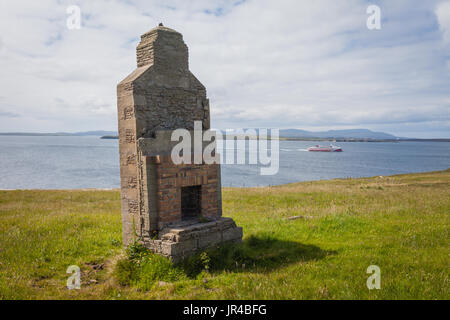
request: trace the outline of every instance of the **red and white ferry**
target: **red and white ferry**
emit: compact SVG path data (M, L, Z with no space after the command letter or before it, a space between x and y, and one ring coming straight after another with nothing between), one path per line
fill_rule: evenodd
M326 146L322 146L316 145L312 147L310 147L306 150L313 152L341 152L343 151L341 147L333 146L334 145Z

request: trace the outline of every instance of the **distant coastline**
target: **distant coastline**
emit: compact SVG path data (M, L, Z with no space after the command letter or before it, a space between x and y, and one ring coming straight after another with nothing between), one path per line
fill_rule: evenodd
M450 138L415 138L397 137L387 133L381 132L375 132L365 129L336 130L332 130L321 132L314 132L297 129L281 129L279 132L279 141L307 141L330 142L415 142L450 142ZM101 138L99 139L118 139L118 134L114 131L105 131L100 130L96 131L76 132L75 133L65 132L45 133L23 132L0 132L0 136L61 136L65 137L82 136L96 136ZM239 140L246 139L255 139L255 136L244 135L237 132L235 137ZM270 135L267 139L271 139Z
M391 143L400 142L406 142L410 141L419 142L450 142L450 139L410 139L406 138L390 139L372 139L366 138L368 139L348 138L313 138L315 137L307 138L303 138L279 137L279 141L305 141L334 142L393 142ZM100 139L118 139L118 136L112 136L106 135L108 136L101 136ZM245 137L242 137L237 136L238 140L249 139ZM250 137L250 139L256 139L256 137Z
M118 132L112 131L107 131L99 130L97 131L75 132L74 133L66 132L43 133L29 132L0 132L0 136L116 136Z

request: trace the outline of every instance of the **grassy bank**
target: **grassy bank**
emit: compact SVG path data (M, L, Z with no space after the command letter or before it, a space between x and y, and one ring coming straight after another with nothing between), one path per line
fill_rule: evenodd
M244 230L244 242L234 265L214 266L208 271L190 275L182 269L177 280L150 283L145 287L119 285L113 271L121 255L120 191L0 191L0 299L141 299L409 299L450 299L449 283L450 171L383 177L298 183L274 187L241 189L225 188L223 194L224 215L233 217ZM71 265L79 265L82 271L82 285L80 290L66 290L66 268ZM381 290L368 290L366 285L368 265L378 265L381 270ZM293 216L302 216L293 220L287 219Z

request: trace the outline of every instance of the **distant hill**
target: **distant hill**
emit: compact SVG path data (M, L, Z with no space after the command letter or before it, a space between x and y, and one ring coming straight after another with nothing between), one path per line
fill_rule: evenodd
M366 129L359 129L337 130L321 131L315 132L297 129L281 129L280 132L280 137L291 138L315 138L328 139L326 138L335 139L343 138L346 139L386 139L390 140L393 139L397 139L397 137L393 135L387 133L381 132L376 132Z
M115 131L103 131L99 130L101 131L92 131L80 132L74 133L74 135L83 136L101 136L110 135L114 136L119 134Z
M391 134L380 132L376 132L366 129L331 130L327 131L318 131L316 132L298 129L281 129L279 132L280 139L291 140L319 140L354 141L406 141L425 141L446 142L450 142L450 139L418 139L401 137L397 137ZM103 139L118 139L118 135L117 131L108 131L99 130L95 131L75 132L74 133L66 132L44 133L18 132L0 132L0 136L97 136ZM254 130L257 132L260 130L256 129ZM248 129L245 127L244 131Z
M41 133L21 132L0 132L0 135L7 136L113 136L117 135L117 132L113 131L104 131L101 130L97 131L92 131L80 132L70 133L66 132L46 133Z
M315 132L298 129L280 129L280 137L285 138L301 138L340 139L386 139L388 140L397 139L397 136L382 132L374 132L367 129L332 130ZM0 135L21 136L101 136L109 138L117 138L118 134L116 131L108 131L99 130L95 131L90 131L70 133L68 132L44 133L11 132L1 133L0 131Z

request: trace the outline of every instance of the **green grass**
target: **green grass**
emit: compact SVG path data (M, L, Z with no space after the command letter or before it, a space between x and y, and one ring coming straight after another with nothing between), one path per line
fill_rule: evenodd
M244 240L241 246L227 246L209 251L175 267L162 258L149 255L133 264L123 252L121 240L120 191L75 191L0 191L0 299L450 299L449 280L450 170L442 172L300 183L273 187L241 189L225 188L223 192L223 215L233 217L238 225L244 227ZM66 268L71 265L79 265L82 272L82 285L80 290L68 290ZM366 285L368 265L378 265L381 270L381 290L368 290ZM301 216L305 218L289 220L290 216Z

